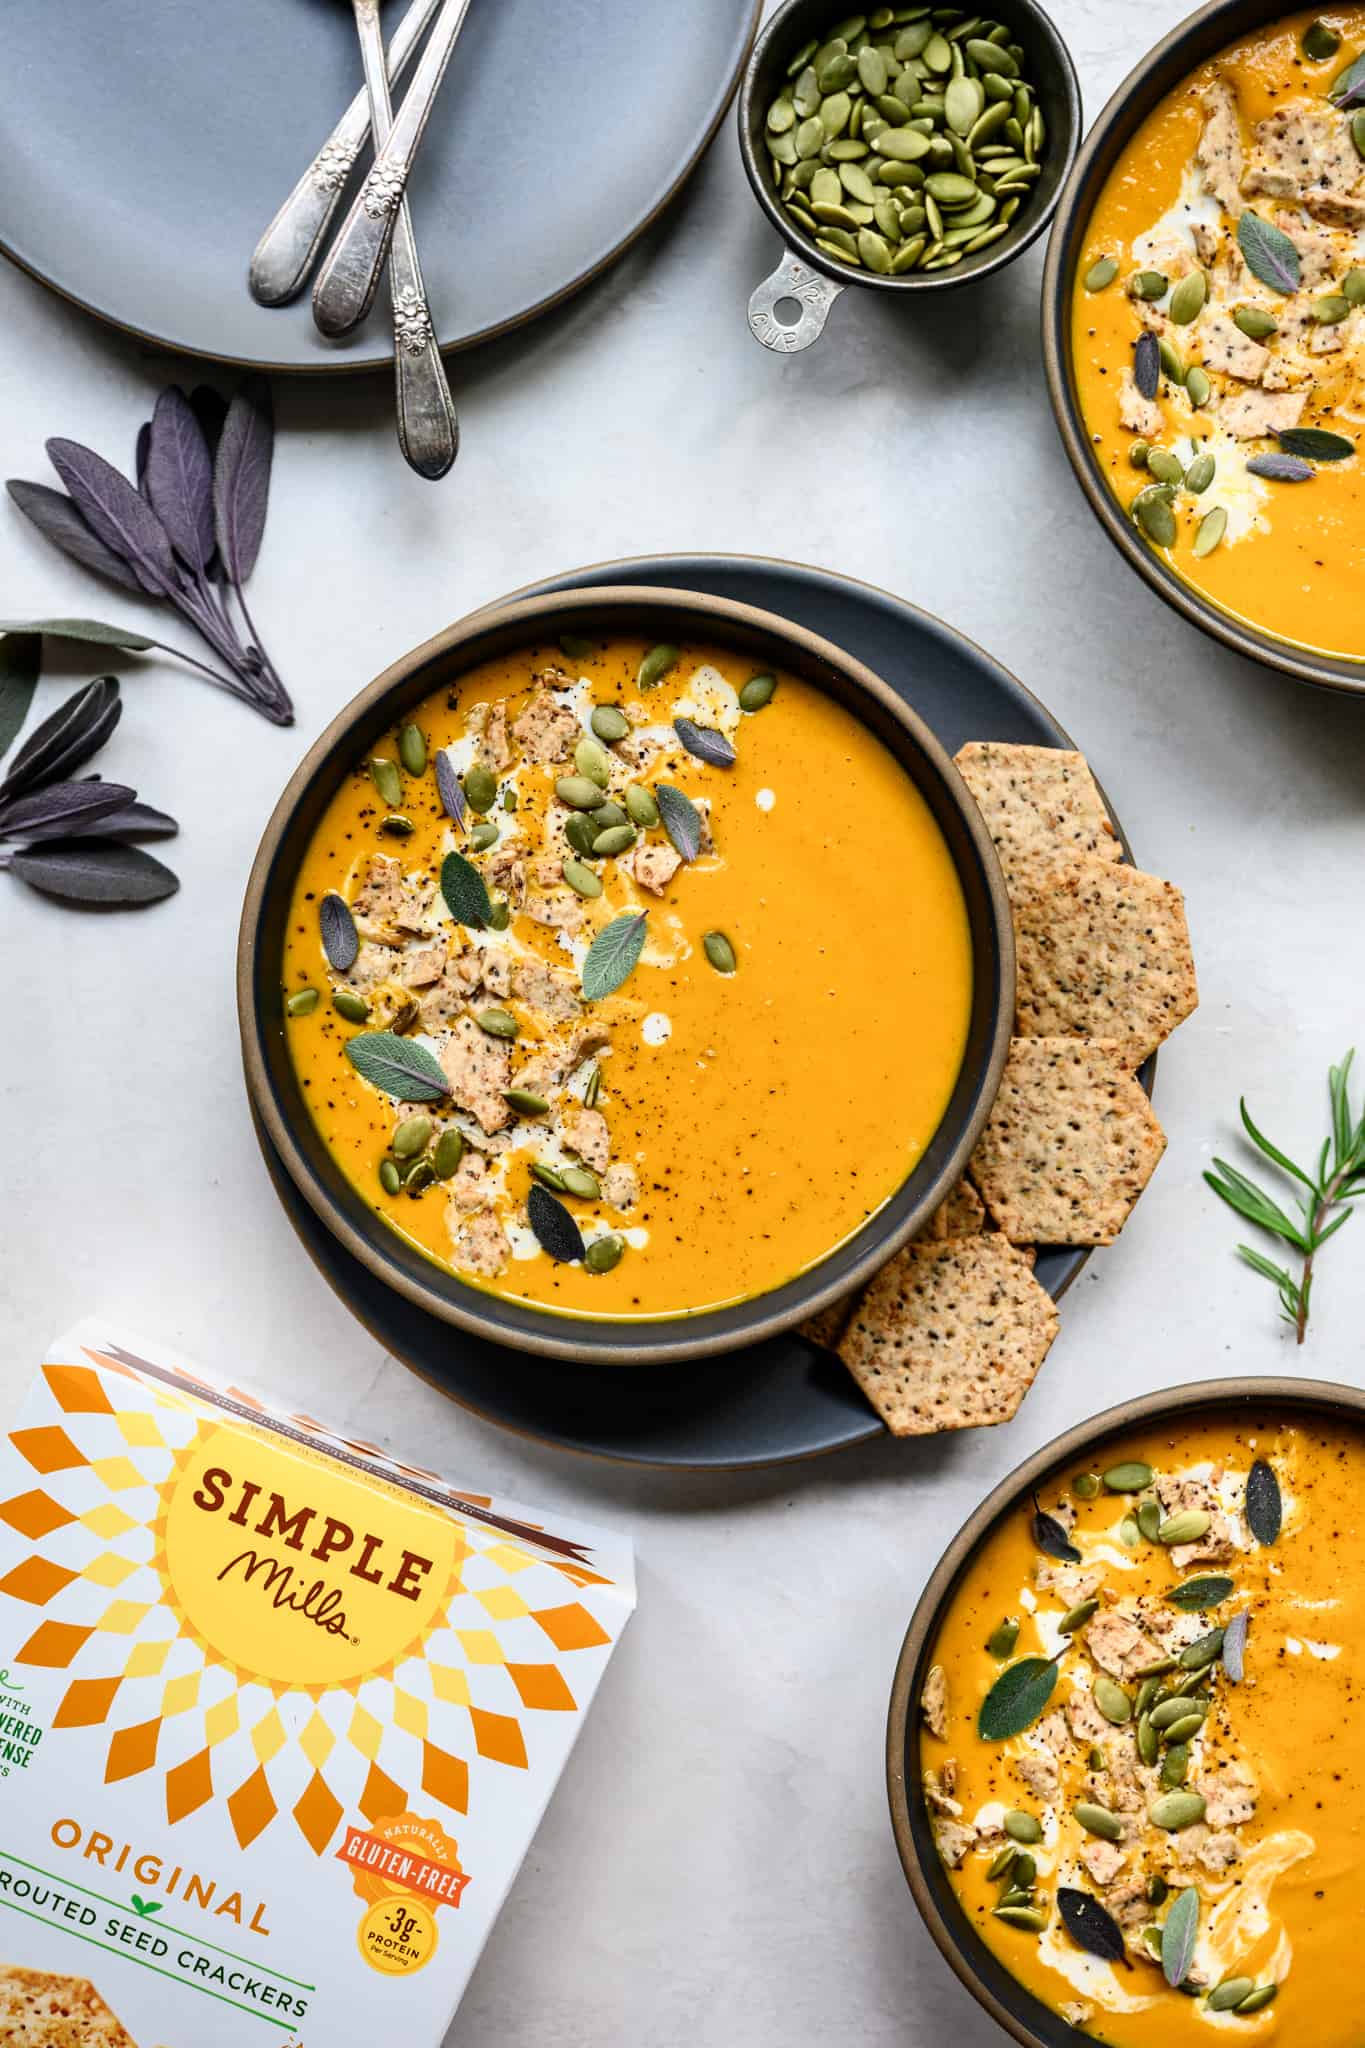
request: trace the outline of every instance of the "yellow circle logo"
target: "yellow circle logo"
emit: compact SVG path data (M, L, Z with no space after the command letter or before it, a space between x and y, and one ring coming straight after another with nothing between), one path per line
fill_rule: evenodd
M357 1939L362 1958L372 1968L384 1974L399 1976L411 1975L425 1966L435 1952L438 1937L434 1915L422 1901L409 1897L390 1899L372 1906L361 1921Z
M456 1526L438 1511L382 1482L351 1476L344 1467L285 1442L236 1427L205 1429L194 1443L168 1503L165 1544L172 1590L192 1626L223 1659L263 1679L299 1685L342 1684L384 1667L418 1641L432 1623L450 1580L457 1535Z

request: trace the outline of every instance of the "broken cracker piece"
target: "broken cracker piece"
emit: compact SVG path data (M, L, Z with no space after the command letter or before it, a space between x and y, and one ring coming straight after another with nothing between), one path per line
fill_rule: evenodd
M1182 893L1172 884L1131 867L1089 857L1028 879L1013 891L1017 962L1016 1029L1021 1036L1120 1040L1128 1064L1135 1069L1197 1006L1199 994Z
M1114 1240L1164 1152L1166 1138L1118 1042L1055 1038L1014 1039L999 1092L970 1164L971 1175L1000 1230L1011 1240L1024 1243L1102 1245Z
M1016 1413L1059 1328L1055 1304L1035 1280L1024 1256L995 1233L907 1246L876 1276L861 1299L839 1347L839 1355L894 1436L908 1436L1000 1423Z

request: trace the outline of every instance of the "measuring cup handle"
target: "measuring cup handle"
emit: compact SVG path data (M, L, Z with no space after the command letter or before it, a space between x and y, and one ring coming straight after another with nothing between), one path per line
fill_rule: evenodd
M754 290L748 305L748 323L752 334L766 349L791 354L808 348L822 332L831 307L845 287L809 267L793 251L787 251L777 269ZM775 318L776 303L789 297L800 306L800 317L791 326L784 325Z

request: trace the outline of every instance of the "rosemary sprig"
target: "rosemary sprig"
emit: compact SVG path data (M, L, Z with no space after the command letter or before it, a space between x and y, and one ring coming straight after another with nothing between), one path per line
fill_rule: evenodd
M1275 1285L1284 1319L1295 1329L1297 1342L1303 1344L1309 1317L1316 1254L1354 1212L1348 1204L1365 1190L1365 1112L1357 1121L1349 1100L1349 1080L1355 1049L1328 1072L1331 1133L1323 1142L1314 1173L1305 1170L1285 1155L1258 1129L1242 1099L1240 1109L1243 1126L1253 1145L1295 1185L1294 1199L1299 1213L1297 1218L1222 1158L1204 1176L1210 1187L1235 1211L1294 1250L1302 1260L1298 1278L1249 1245L1238 1245L1239 1254L1250 1267Z

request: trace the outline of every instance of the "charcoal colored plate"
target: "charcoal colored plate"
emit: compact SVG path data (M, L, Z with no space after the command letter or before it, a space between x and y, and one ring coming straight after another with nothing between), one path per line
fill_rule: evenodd
M393 358L385 303L347 343L329 344L314 330L307 295L287 308L262 309L249 296L245 278L254 245L362 82L350 0L62 0L4 9L5 92L0 107L0 248L39 279L98 316L163 347L264 368L331 371L379 367ZM591 0L472 0L410 186L425 278L443 349L469 346L525 321L573 292L622 252L683 185L731 100L756 29L759 0L650 0L622 9ZM387 37L401 15L403 0L389 0L382 13Z
M883 1427L839 1364L791 1331L728 1358L624 1369L548 1361L475 1339L417 1309L384 1286L338 1244L295 1188L258 1127L266 1163L289 1219L327 1282L375 1337L427 1381L492 1422L565 1449L640 1463L689 1468L744 1468L802 1459L877 1437ZM753 557L687 555L649 557L594 565L508 595L519 597L616 584L697 590L763 608L821 634L871 667L916 710L950 752L972 737L1069 748L1074 743L1034 696L986 653L947 625L885 591L812 567ZM1036 1276L1055 1298L1065 1290L1090 1255L1077 1249L1042 1249Z

